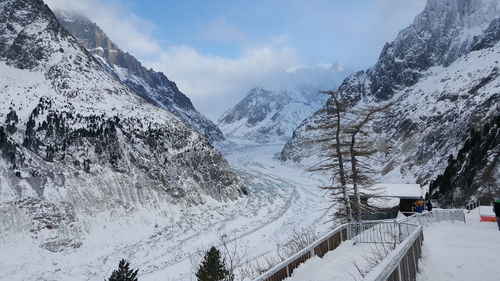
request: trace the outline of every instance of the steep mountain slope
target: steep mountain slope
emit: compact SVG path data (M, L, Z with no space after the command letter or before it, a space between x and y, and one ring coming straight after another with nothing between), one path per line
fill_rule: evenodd
M430 194L432 198L440 200L444 206L451 206L456 203L463 204L467 202L472 196L477 195L481 196L480 200L484 202L489 202L494 200L500 196L500 191L497 184L500 177L500 169L496 168L497 163L500 157L500 113L491 120L483 125L479 130L471 129L469 136L457 153L456 157L451 153L448 159L446 168L443 173L437 176L430 184Z
M427 6L422 13L417 16L413 24L400 32L394 41L385 45L376 65L370 69L353 74L344 81L338 89L341 94L357 102L357 106L391 99L400 101L382 118L375 128L378 140L392 146L393 150L384 158L381 176L387 181L414 181L425 183L444 170L449 153L454 155L466 140L469 128L479 128L484 123L492 119L499 111L500 79L499 69L500 47L498 29L500 2L491 0L428 0ZM315 113L301 124L294 133L294 137L285 146L281 154L282 161L304 161L315 148L305 143L311 136L310 126L322 115Z
M0 105L0 210L4 215L0 221L0 233L7 234L7 230L30 231L35 238L47 239L47 248L53 249L66 244L90 225L83 217L120 209L130 213L138 208L158 208L161 202L197 204L210 200L226 201L237 198L241 193L239 179L218 151L212 147L207 139L187 126L175 116L147 102L132 92L129 88L107 73L91 54L81 47L73 36L62 27L50 9L40 0L9 0L0 2Z
M175 83L171 81L161 72L157 72L151 69L146 68L134 57L128 53L123 51L114 43L109 38L101 28L84 16L77 14L64 11L56 11L56 16L65 29L69 31L78 41L84 47L101 63L106 71L124 83L137 94L158 107L165 109L172 113L193 128L204 135L214 144L224 140L222 133L216 125L196 110L188 97L179 91Z
M350 69L337 64L326 67L301 68L288 72L281 86L252 88L240 102L222 115L219 119L218 125L226 137L249 140L260 143L279 143L286 142L292 135L294 129L308 116L322 107L326 100L326 96L318 93L322 90L335 89L343 78L350 73Z

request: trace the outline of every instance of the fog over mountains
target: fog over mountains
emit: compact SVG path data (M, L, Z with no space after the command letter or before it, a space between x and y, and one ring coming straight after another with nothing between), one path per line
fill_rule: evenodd
M349 74L353 72L351 68L337 64L312 67L303 67L291 70L279 80L270 85L252 88L242 100L232 108L227 111L219 118L218 125L226 137L262 143L282 143L287 141L292 135L294 129L308 116L323 106L327 97L319 92L336 89L342 80Z

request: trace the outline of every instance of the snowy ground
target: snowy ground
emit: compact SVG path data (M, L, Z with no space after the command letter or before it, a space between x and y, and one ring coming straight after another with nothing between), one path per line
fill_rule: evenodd
M489 281L500 280L500 232L495 222L479 222L479 216L478 209L474 209L471 213L467 215L467 224L463 224L441 223L425 228L424 232L423 261L420 265L421 273L416 280L420 281L429 280L449 281L447 280L460 281L467 281L471 280L484 281Z
M325 179L305 173L300 169L281 165L279 161L273 159L274 154L281 150L283 144L269 145L255 145L248 144L235 147L225 153L231 165L241 172L247 184L250 195L235 202L224 203L210 202L203 206L190 207L176 206L162 206L150 209L136 209L130 212L101 214L92 218L79 217L80 222L84 222L88 232L79 238L83 244L78 248L55 253L42 249L30 233L0 233L0 276L9 280L104 280L117 266L119 259L126 258L130 260L134 268L140 268L139 275L141 281L166 280L193 280L193 272L198 263L200 253L208 247L217 243L217 230L221 229L231 237L238 238L241 252L246 252L247 259L257 259L274 253L277 242L282 242L293 229L314 228L319 232L325 232L329 228L325 208L328 204L323 192L317 187L325 184Z
M292 277L286 279L286 281L328 281L337 280L341 281L354 280L353 276L360 278L357 272L356 266L365 267L366 263L362 256L369 255L372 249L372 244L359 244L353 245L353 241L345 241L336 249L325 254L326 255L322 258L315 256L294 270Z

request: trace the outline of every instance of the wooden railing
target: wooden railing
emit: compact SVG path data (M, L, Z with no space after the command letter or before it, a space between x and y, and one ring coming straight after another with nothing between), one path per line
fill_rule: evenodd
M314 256L323 257L326 253L335 249L344 241L348 239L348 224L343 224L323 236L307 247L272 268L254 280L255 281L280 281L291 276L294 270L302 263Z
M400 220L400 223L412 224L418 227L401 243L397 246L395 250L386 257L362 280L367 281L416 281L416 277L418 272L418 264L422 254L422 246L424 238L423 233L423 226L429 223L433 223L445 221L458 222L466 222L463 210L456 209L450 210L435 210L429 213L419 214Z
M403 243L399 244L394 251L393 251L363 279L365 281L415 281L418 271L418 264L422 254L423 234L423 225L418 225L411 235L404 240Z
M447 221L463 221L465 224L465 217L463 211L455 209L456 210L435 210L431 212L422 214L418 213L400 220L392 220L370 221L376 223L389 223L409 225L415 226L404 236L402 243L397 246L396 250L383 260L377 267L382 266L384 267L380 276L372 276L370 280L378 280L401 281L414 280L417 273L418 260L421 255L421 247L423 239L423 225L434 222ZM360 231L356 230L356 224L343 224L323 236L310 245L283 261L255 279L253 281L280 281L290 277L295 269L302 263L314 256L323 257L326 253L335 249L344 241L360 235ZM377 274L372 271L371 274Z

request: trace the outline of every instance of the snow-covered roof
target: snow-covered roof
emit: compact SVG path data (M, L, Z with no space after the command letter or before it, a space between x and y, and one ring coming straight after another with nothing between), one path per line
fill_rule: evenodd
M388 208L392 208L400 205L400 198L394 197L370 197L372 198L368 198L368 205L378 208L382 208L383 209Z
M397 197L403 199L411 199L415 198L423 197L424 191L419 184L376 184L371 187L372 188L360 190L361 193L368 197Z

